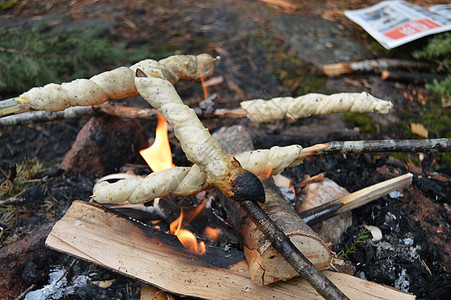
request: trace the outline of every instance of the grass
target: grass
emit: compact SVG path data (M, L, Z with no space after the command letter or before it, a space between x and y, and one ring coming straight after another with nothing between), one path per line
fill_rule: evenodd
M128 49L126 43L114 43L108 39L100 36L100 30L74 31L47 31L45 24L29 30L14 28L6 30L0 35L0 67L1 71L0 82L0 93L7 94L20 93L36 86L41 86L51 82L56 83L92 76L107 66L116 66L120 64L129 64L147 58L159 59L173 53L156 53L148 46L143 45L136 49Z
M8 198L12 197L29 187L33 184L30 180L39 173L44 172L44 167L42 163L36 158L32 159L26 159L22 164L16 164L15 173L14 171L9 174L4 174L6 179L0 186L0 200L4 200Z

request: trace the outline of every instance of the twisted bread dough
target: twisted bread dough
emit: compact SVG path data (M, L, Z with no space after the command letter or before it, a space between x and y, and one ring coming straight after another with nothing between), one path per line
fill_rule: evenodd
M171 194L179 196L186 196L195 194L212 186L207 181L207 174L197 164L190 167L176 167L151 174L144 178L134 178L124 179L113 183L109 183L105 181L99 182L94 186L93 197L98 203L120 203L126 201L133 203L143 203ZM292 146L280 147L276 146L269 149L250 151L239 154L235 157L240 163L242 167L258 176L270 174L275 175L280 173L287 167L293 167L303 162L299 158L302 147L298 145L290 145Z
M166 79L160 69L148 70L147 74L137 71L137 76L135 79L135 84L142 97L146 100L154 107L158 109L163 116L174 129L175 135L180 142L183 150L190 161L198 165L207 175L207 183L213 185L219 189L228 197L237 200L246 194L251 192L242 188L247 187L251 189L256 189L252 192L259 192L254 196L263 201L264 197L263 187L260 181L253 175L243 169L235 158L223 151L218 142L212 138L209 132L202 124L194 111L183 103L172 84ZM244 178L245 183L234 181L238 178Z
M209 54L201 54L197 56L189 55L177 55L158 61L149 59L141 61L129 68L122 67L96 75L88 79L77 79L68 83L64 83L60 85L52 83L38 88L34 88L29 91L24 93L15 100L22 102L22 106L26 110L31 110L60 111L72 106L83 106L100 104L110 99L121 99L127 97L137 96L138 92L135 86L134 80L136 69L142 69L146 74L149 70L158 69L170 83L176 83L179 79L199 81L201 77L208 77L214 72L214 60Z
M293 120L308 117L312 115L322 115L348 111L360 113L369 112L377 112L385 114L389 112L393 106L391 102L379 99L365 92L360 93L344 93L334 94L329 96L315 93L309 94L295 98L287 97L274 98L268 101L260 99L245 101L241 102L241 106L248 114L248 118L255 122L265 122L287 118Z

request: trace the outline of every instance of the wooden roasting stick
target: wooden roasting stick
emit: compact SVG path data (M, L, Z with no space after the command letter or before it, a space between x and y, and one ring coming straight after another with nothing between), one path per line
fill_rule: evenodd
M404 69L426 69L430 67L430 64L428 63L416 61L411 61L395 59L390 59L386 58L384 59L375 59L359 61L337 63L335 64L330 64L322 65L320 68L323 73L329 76L338 76L343 74L347 74L359 71L367 72L375 70L383 70L396 68L397 69L403 68Z
M264 234L272 241L273 245L299 274L308 281L317 292L326 299L349 299L300 252L286 236L266 214L256 202L264 202L265 197L262 183L256 176L242 168L237 160L223 151L217 142L211 136L192 110L184 104L170 82L165 79L163 74L157 69L151 70L146 74L137 68L135 83L137 89L143 98L160 111L163 116L173 127L175 135L179 140L188 159L206 171L207 175L207 181L216 187L226 196L240 203L241 207L246 211Z
M427 152L425 153L434 152L451 152L451 138L441 138L439 139L409 140L390 140L346 141L337 141L319 144L306 148L302 149L299 159L311 157L319 157L336 154L350 154L382 152Z
M141 61L130 67L122 67L96 75L88 79L77 79L68 83L64 83L60 85L51 83L43 87L34 88L16 98L4 100L0 102L0 116L8 114L17 113L33 110L41 110L51 112L61 111L72 106L89 106L103 103L109 99L121 99L127 97L137 96L138 92L134 84L134 73L138 67L144 72L151 69L158 69L170 83L176 83L179 79L200 81L201 76L206 77L210 76L214 69L214 63L217 59L213 58L207 54L201 54L197 56L189 55L176 55L157 61L150 59Z
M240 118L247 117L256 122L265 122L287 118L293 120L314 115L322 115L347 111L362 113L371 112L388 113L392 106L391 102L382 100L363 92L364 93L342 93L327 95L312 93L294 98L290 97L275 98L268 100L258 99L243 101L240 108L234 109L218 109L211 113L197 112L200 118ZM90 99L90 94L80 96L81 98L67 99L59 103L52 94L52 88L47 87L37 88L37 92L31 93L34 89L29 92L33 97L41 97L44 105L48 105L47 111L35 111L17 115L7 116L0 119L0 126L10 126L48 121L59 119L72 118L93 114L98 111L120 117L146 119L156 119L156 109L130 107L119 105L112 105L104 102L107 96L113 99L120 97L107 94L101 94L96 98ZM34 108L20 103L13 99L0 101L0 116L23 111ZM95 101L102 104L90 106L78 106L70 107L63 111L53 111L64 105L90 105ZM131 94L122 93L122 96L133 96L136 92L129 84L124 90ZM67 96L64 90L58 91L62 99ZM207 74L211 73L209 69L213 59L208 62ZM194 75L183 78L198 79ZM67 83L66 89L74 83ZM27 103L34 101L28 100L23 100ZM89 79L82 82L87 83Z
M243 168L258 176L265 174L271 169L271 175L276 175L282 172L285 168L297 166L306 158L337 154L363 153L374 152L432 152L436 151L451 152L451 139L429 139L427 140L393 140L334 142L319 144L306 148L296 145L281 147L276 146L269 149L242 152L235 157ZM130 179L124 179L111 184L106 181L100 181L94 187L94 199L101 203L121 203L127 201L131 203L143 203L170 194L184 196L195 194L211 186L207 181L207 174L197 165L190 167L177 167L151 174L144 178L138 177Z

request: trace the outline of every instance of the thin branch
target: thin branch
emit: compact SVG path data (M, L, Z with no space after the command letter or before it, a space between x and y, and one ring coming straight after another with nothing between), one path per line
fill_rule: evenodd
M408 69L425 69L431 66L429 63L415 61L411 61L395 59L374 59L372 60L368 60L349 62L345 62L333 64L327 64L320 67L323 73L329 76L335 76L352 73L358 71L369 72L375 70L385 70L390 68L394 68L399 69L399 68Z
M11 115L0 118L0 126L9 126L24 125L58 120L76 118L93 115L98 111L111 115L119 117L152 120L156 120L157 116L157 110L150 108L143 108L129 107L115 104L103 103L103 104L91 106L78 106L67 108L66 110L57 112L35 111L31 111L13 115ZM241 118L246 117L247 114L245 110L239 108L237 109L218 109L211 113L205 113L200 110L195 110L198 116L206 119L213 118ZM8 114L7 110L9 105L21 105L13 99L0 100L0 110L4 110L4 114Z
M335 141L322 144L313 145L313 146L302 149L299 159L302 159L310 157L319 157L336 154L357 154L364 153L387 152L410 152L414 153L419 152L451 152L451 139L447 138L441 138L439 139L407 140L390 140L346 141Z

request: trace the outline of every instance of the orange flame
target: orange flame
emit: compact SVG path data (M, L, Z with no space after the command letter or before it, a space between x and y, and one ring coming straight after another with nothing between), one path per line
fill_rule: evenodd
M270 177L273 170L273 168L267 166L264 170L262 170L261 174L257 177L261 180L268 179Z
M215 241L218 239L221 233L221 229L217 228L214 228L207 226L204 231L204 235L207 236L210 240Z
M139 151L141 155L145 160L146 162L154 172L158 172L175 166L172 161L172 153L170 147L167 130L167 123L165 119L164 119L159 112L157 115L158 119L158 123L156 131L155 141L151 146L145 149Z
M207 99L209 95L207 88L205 84L205 79L202 73L202 69L199 65L198 72L199 70L200 79L203 90L204 95L204 99Z
M202 241L198 243L196 238L194 234L190 231L182 228L191 222L198 214L202 210L206 203L206 201L194 209L188 211L185 217L184 212L182 208L179 218L178 218L170 224L170 233L176 235L179 240L186 249L193 253L201 255L205 254L205 243Z
M296 191L294 186L291 182L289 187L291 188L291 189L296 200Z

